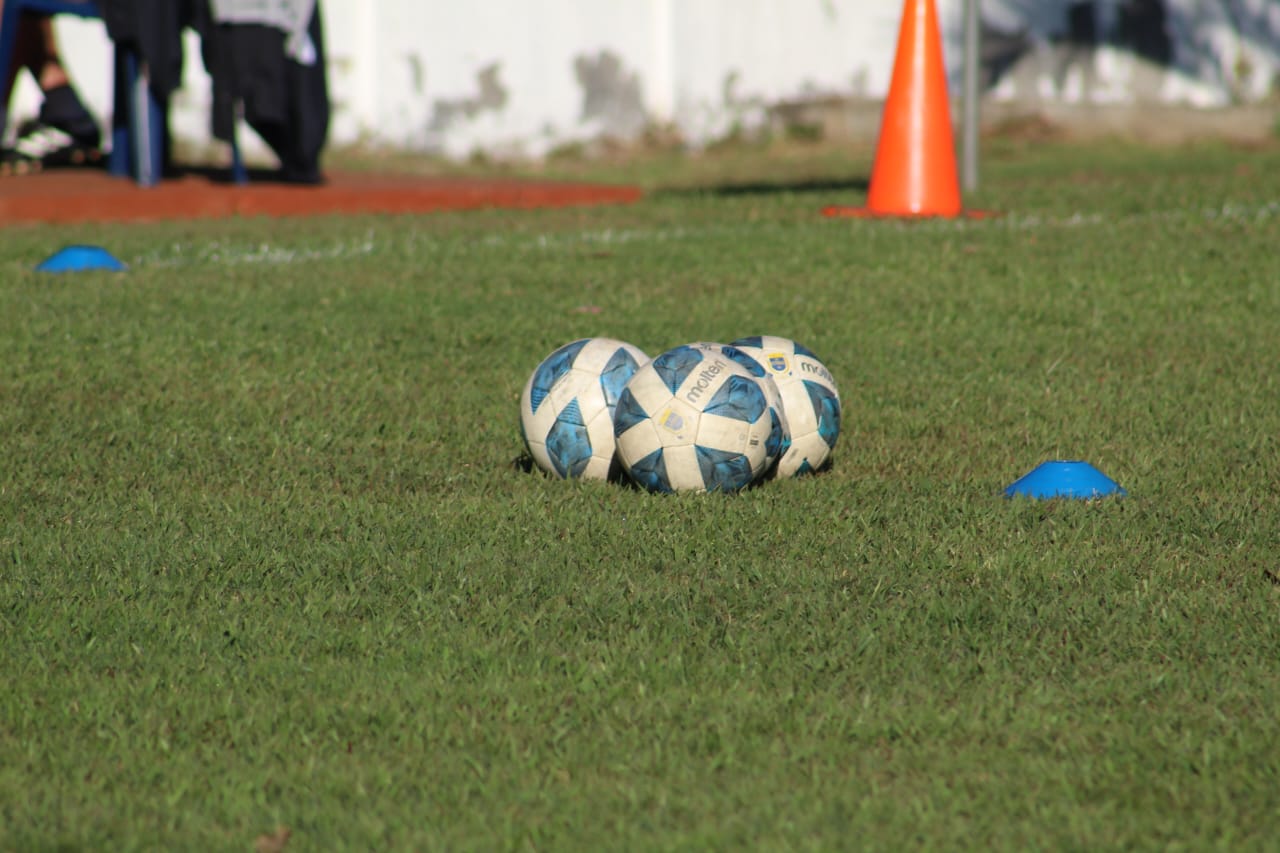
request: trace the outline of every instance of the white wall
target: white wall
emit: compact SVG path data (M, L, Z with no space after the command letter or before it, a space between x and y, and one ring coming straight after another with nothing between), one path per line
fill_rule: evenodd
M477 0L465 3L407 0L322 0L334 114L330 142L341 145L361 141L464 157L480 149L495 154L538 155L563 144L608 134L629 137L655 122L672 125L694 144L763 121L767 105L820 96L881 98L887 89L902 2L891 0ZM1030 49L992 90L991 97L1124 102L1148 97L1205 106L1265 97L1280 71L1280 3L1275 0L1164 0L1176 49L1174 68L1147 69L1121 49L1101 44L1063 74L1059 38L1070 0L980 0L987 25L1026 36ZM110 111L109 49L100 23L63 17L57 23L72 74L94 110L105 119ZM207 142L209 91L194 36L189 36L185 83L173 106L174 131L187 142ZM962 0L937 0L953 80L959 81ZM1125 0L1097 0L1098 27L1105 35ZM18 93L14 112L31 113L37 103L35 88L25 81Z
M556 145L608 133L629 137L650 122L673 122L695 139L720 134L736 121L752 121L762 104L808 92L883 91L892 57L877 40L877 33L896 29L897 11L867 12L867 3L769 0L546 0L537 2L478 1L467 4L441 4L434 9L415 7L376 23L376 76L386 84L368 102L343 104L354 124L363 124L386 141L461 156L481 146L538 154ZM507 96L500 109L484 100L482 78L487 70L489 83ZM353 47L334 41L332 53L360 62ZM344 87L341 75L334 75L335 89Z

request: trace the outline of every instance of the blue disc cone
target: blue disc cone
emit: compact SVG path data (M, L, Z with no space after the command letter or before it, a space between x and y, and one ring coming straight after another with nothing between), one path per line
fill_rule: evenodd
M61 249L35 267L37 271L53 273L92 270L123 271L128 267L103 248L89 245L72 245Z
M1011 498L1018 495L1041 499L1058 498L1091 499L1112 496L1123 496L1128 493L1114 481L1087 462L1079 460L1056 460L1044 462L1006 488L1005 496Z

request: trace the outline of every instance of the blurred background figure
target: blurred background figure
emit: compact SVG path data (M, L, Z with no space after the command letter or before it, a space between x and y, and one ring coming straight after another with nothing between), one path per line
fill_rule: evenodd
M0 149L0 176L20 175L55 167L97 165L101 163L101 131L96 120L85 107L62 62L51 20L46 16L28 15L21 16L11 67L4 70L4 104L8 103L19 74L24 69L29 71L39 88L42 101L37 115L19 123L12 143Z
M213 85L212 130L215 137L229 140L239 105L245 121L273 151L281 164L276 179L292 183L316 184L323 180L319 161L328 133L330 111L321 10L317 0L277 0L268 4L259 0L197 0L191 23L201 37L203 60Z
M98 0L107 30L114 43L136 52L146 68L152 93L158 103L167 105L171 94L181 85L183 74L182 31L189 28L200 36L203 65L210 78L212 93L210 124L213 137L228 143L234 138L236 121L240 118L257 133L277 157L280 167L271 178L294 183L320 183L320 156L327 139L330 115L321 11L316 0Z
M164 169L171 168L167 120L170 97L182 84L184 60L182 34L187 28L200 35L203 64L211 80L210 123L213 137L231 142L239 118L255 131L278 158L279 169L268 177L287 182L313 184L323 180L319 159L327 140L330 112L321 14L317 0L99 0L97 6L113 44L139 57L153 99L165 117ZM22 14L10 69L5 69L5 105L23 68L28 70L39 87L42 102L36 117L18 123L12 143L0 149L0 175L28 174L52 167L101 164L101 128L71 83L49 16Z

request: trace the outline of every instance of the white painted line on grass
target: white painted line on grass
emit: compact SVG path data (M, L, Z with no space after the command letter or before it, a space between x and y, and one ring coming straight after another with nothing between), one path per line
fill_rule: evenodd
M216 242L202 245L178 243L134 258L133 266L179 267L215 264L236 265L288 265L360 258L388 248L429 250L435 246L455 251L462 242L434 240L412 230L393 240L369 230L361 238L319 247L298 248L267 243L235 244ZM1161 221L1196 220L1215 222L1261 223L1280 218L1280 200L1256 204L1228 202L1213 208L1177 208L1135 212L1114 217L1089 211L1050 216L1013 213L984 219L856 220L860 228L869 225L914 231L979 231L990 228L1025 231L1105 227ZM795 220L697 225L615 228L569 233L516 234L490 233L478 238L471 243L482 247L534 252L572 248L671 243L738 237L800 226Z
M266 243L238 245L215 242L201 245L187 244L175 244L140 256L134 260L134 266L173 267L217 264L226 265L284 265L355 258L372 254L375 249L375 240L372 232L367 232L362 239L355 241L342 241L329 246L304 248L277 246Z

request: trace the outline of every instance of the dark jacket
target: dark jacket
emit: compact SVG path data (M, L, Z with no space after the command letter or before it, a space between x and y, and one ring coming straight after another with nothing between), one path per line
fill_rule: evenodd
M150 83L158 101L164 105L181 81L183 64L181 31L190 26L200 35L202 59L212 82L211 130L215 138L230 142L239 104L246 122L273 151L281 162L280 178L289 182L316 183L321 181L320 157L326 141L330 117L323 30L318 2L308 30L316 49L317 61L306 67L284 54L285 33L267 26L246 24L218 24L213 20L208 0L100 0L104 22L113 41L134 48L148 65Z

